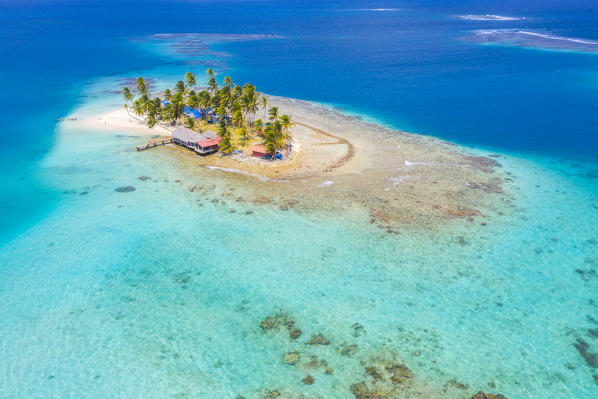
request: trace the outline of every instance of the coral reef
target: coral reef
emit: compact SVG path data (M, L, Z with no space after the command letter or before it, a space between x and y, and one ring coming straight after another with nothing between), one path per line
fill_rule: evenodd
M114 190L114 191L119 192L131 192L136 190L136 188L132 186L122 186L124 187L119 187Z
M328 362L326 360L320 359L315 355L311 355L309 363L308 361L304 366L306 368L317 369L322 367L326 367L328 366Z
M315 378L308 374L302 381L303 383L307 385L311 385L315 382Z
M359 337L362 335L367 333L362 325L358 323L355 323L352 327L354 331L353 333L354 337Z
M404 383L409 379L413 377L413 373L409 368L402 364L394 364L394 365L386 367L385 368L386 371L391 374L390 378L392 382L396 384L400 384Z
M480 391L474 395L471 399L507 399L506 397L500 394L495 395L493 394L484 393L483 391Z
M294 321L286 315L281 313L279 313L273 316L269 316L261 321L260 325L263 330L274 330L279 329L282 327L286 327L289 333L289 337L294 340L301 336L302 330L296 326Z
M346 356L350 356L356 353L358 348L358 346L354 344L350 344L352 345L344 345L341 350L341 355Z
M367 343L358 352L358 344L348 342L333 345L322 333L316 333L302 345L296 342L291 341L301 335L301 330L297 328L295 321L285 313L280 312L265 318L260 322L261 329L266 332L275 331L283 332L288 331L290 340L283 343L296 349L281 353L281 364L292 366L287 369L293 374L302 369L306 373L301 382L306 385L313 385L318 377L323 379L319 385L326 386L325 382L342 378L341 390L348 388L355 399L390 399L446 397L453 397L477 399L507 399L504 395L487 393L480 391L474 394L467 385L453 378L441 385L435 385L415 375L398 354L388 348L379 349L373 352L367 350ZM308 397L303 393L286 391L286 387L273 390L261 390L261 397L268 399L280 399L289 397ZM594 364L595 355L588 351L590 346L579 338L576 347L581 353L586 355L588 364ZM358 337L366 333L365 328L356 322L347 333L346 339L351 336ZM338 366L340 371L335 373L328 361L318 356L326 356L334 366ZM488 385L492 389L497 388L492 380ZM339 392L339 397L345 397L349 392ZM345 375L347 369L352 370L350 375ZM312 349L303 345L313 345ZM278 334L278 340L283 336ZM357 371L361 366L361 372Z
M300 358L300 354L297 350L293 352L288 352L284 355L283 360L285 364L294 365L299 362Z
M329 345L330 343L331 342L322 335L323 334L317 334L313 336L307 343L311 345Z
M598 368L598 357L596 354L589 351L589 344L585 341L579 338L578 338L576 343L574 345L580 354L584 359L586 361L587 365L593 368Z

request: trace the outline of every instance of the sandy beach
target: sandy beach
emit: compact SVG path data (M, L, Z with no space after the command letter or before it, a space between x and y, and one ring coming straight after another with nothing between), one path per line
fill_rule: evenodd
M272 162L242 155L225 157L215 154L204 158L184 148L173 145L157 148L149 151L168 151L190 171L222 173L224 178L236 180L237 185L247 184L254 201L279 204L283 210L298 204L332 210L343 209L361 213L372 223L392 233L400 225L432 227L453 219L461 219L486 223L488 218L502 214L509 203L506 186L511 180L501 170L500 165L493 157L473 155L464 148L430 137L396 131L346 115L316 104L300 100L269 96L269 102L292 116L295 125L292 130L293 138L293 151L286 160ZM117 109L81 120L85 127L111 131L123 131L140 136L140 145L152 138L169 135L171 129L159 125L149 130L141 120L132 117L123 109Z

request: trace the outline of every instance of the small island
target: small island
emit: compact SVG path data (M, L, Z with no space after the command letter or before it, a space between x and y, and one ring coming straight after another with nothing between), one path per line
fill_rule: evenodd
M259 95L254 85L247 83L242 86L233 82L230 76L225 76L221 85L217 83L213 68L207 68L207 86L196 92L197 79L191 71L186 73L183 80L177 82L173 90L167 89L160 93L162 97L152 97L146 78L137 77L135 90L125 86L121 92L125 102L124 107L128 114L142 119L149 129L159 125L166 129L172 129L171 138L155 140L144 146L138 146L139 150L150 148L157 145L172 142L190 149L201 155L219 153L224 156L235 154L245 154L264 159L281 160L288 157L292 150L291 128L294 124L289 115L279 113L278 107L269 105L267 97ZM267 119L255 118L260 109Z
M327 210L337 213L341 208L360 220L365 220L390 234L410 226L416 229L433 229L455 219L487 225L490 215L498 216L509 213L512 179L502 169L496 155L471 150L433 137L399 131L313 102L261 93L251 84L237 85L227 76L218 84L213 70L207 69L207 87L198 87L195 74L189 73L172 88L150 94L154 80L136 77L114 80L115 88L124 99L125 106L86 117L69 125L127 134L145 141L137 150L161 146L166 156L181 168L180 181L217 177L223 185L230 184L244 202L259 204L274 204L284 210L291 208ZM147 160L155 158L148 153Z

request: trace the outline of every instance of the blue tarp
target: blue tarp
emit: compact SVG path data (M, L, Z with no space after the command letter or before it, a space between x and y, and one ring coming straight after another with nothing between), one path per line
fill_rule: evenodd
M188 106L184 106L184 111L185 115L190 116L192 116L197 119L197 118L201 118L201 112L195 109L192 109Z

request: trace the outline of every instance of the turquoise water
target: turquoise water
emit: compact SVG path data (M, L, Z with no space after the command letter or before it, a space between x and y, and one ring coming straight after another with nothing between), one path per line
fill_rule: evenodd
M371 86L363 101L349 101L347 91L358 90L373 77L358 80L359 73L319 69L332 54L310 58L275 53L286 46L307 52L322 48L297 26L310 22L319 35L344 22L317 8L296 9L286 32L278 18L291 12L277 9L263 17L274 22L267 33L290 37L218 43L211 48L224 53L183 53L173 61L170 47L131 39L193 26L184 18L181 26L149 26L165 16L160 2L148 21L123 24L108 20L112 33L100 40L103 23L97 23L88 35L96 39L94 47L80 72L71 59L47 56L54 68L16 90L16 81L4 80L1 87L19 100L51 77L56 78L39 96L39 110L23 110L7 100L4 113L11 145L4 146L0 171L7 177L1 192L2 218L0 267L0 398L160 398L262 396L264 390L280 389L291 396L351 398L350 385L368 379L360 362L375 356L396 356L438 391L453 377L469 387L454 397L468 398L479 389L510 397L592 398L598 395L597 372L573 346L580 337L589 344L591 354L598 352L598 340L588 330L598 328L598 181L594 162L595 116L588 113L596 96L596 55L482 45L468 41L447 21L456 41L435 43L442 29L424 40L448 51L433 52L434 66L423 75L437 78L422 88L418 73L411 76L410 96L381 109L372 98L394 98L396 91ZM110 94L120 78L145 74L165 85L190 68L203 69L202 62L214 63L274 94L300 97L345 107L395 125L498 151L503 169L512 174L515 198L505 215L490 215L487 227L461 223L439 232L421 231L389 237L346 210L335 215L315 209L282 211L275 206L235 202L236 195L244 195L243 179L208 170L191 171L169 151L134 152L139 139L122 132L84 130L71 123L55 124L54 118L73 113L81 117L119 106L119 94ZM519 80L527 62L550 63L539 75L552 77L559 87L540 88L540 78L526 81L530 96L494 109L505 93L497 94L496 103L479 103L466 120L454 112L461 103L440 107L468 72L441 73L462 46L489 54L464 55L481 87L494 87L480 76L506 54L510 60L496 68L511 81ZM290 341L285 330L265 332L259 322L281 311L291 317L304 332L298 341ZM451 10L416 9L414 26L421 26L462 13L461 6ZM61 7L44 29L55 23L77 33L84 30L70 18L88 11ZM376 59L391 80L394 59L417 70L424 67L408 55ZM560 120L534 148L535 132L513 126L527 121L547 130L558 116ZM511 121L500 119L527 99L550 94ZM313 353L335 370L331 376L305 365ZM562 113L547 109L545 121L537 110L559 95L568 100L555 105ZM319 332L332 341L330 346L312 347L303 343ZM282 363L284 352L299 350L303 358L297 367ZM216 26L220 16L203 32L242 33L237 26ZM423 104L398 107L414 97L438 113L425 120ZM591 38L594 32L581 23L569 36ZM82 39L68 39L76 55L89 44ZM516 10L478 10L474 6L465 14L512 13ZM1 49L19 59L15 38ZM15 77L20 66L6 63L2 73ZM330 79L330 86L315 91L320 76ZM476 103L473 87L459 97ZM312 386L300 382L308 372L317 379ZM262 63L246 54L259 50L265 54ZM543 21L558 20L554 4ZM341 350L354 343L357 352L345 357ZM385 17L373 17L372 24L386 28ZM134 192L118 193L114 188L134 185ZM573 129L566 138L559 137L565 124ZM501 141L485 140L498 132L505 132ZM240 18L247 10L239 6L231 18ZM339 39L332 35L320 43L329 46ZM346 55L346 42L331 47ZM355 337L355 322L367 332ZM34 6L21 13L44 13ZM476 136L474 126L490 126ZM291 75L292 61L301 73ZM387 42L379 48L396 48Z
M249 397L266 388L350 398L348 385L363 379L358 360L386 350L396 352L412 369L440 385L454 377L476 390L493 381L497 390L513 397L528 397L549 391L553 397L592 397L594 390L586 365L572 345L593 323L596 275L588 272L596 267L596 224L598 217L593 190L584 187L579 167L568 165L548 169L540 163L511 158L501 160L520 184L520 200L513 215L484 227L463 226L442 234L423 233L389 238L360 223L314 212L283 212L275 208L238 203L225 196L227 184L211 171L191 176L164 152L138 154L131 150L138 139L103 133L66 129L44 162L45 180L61 183L55 189L68 192L59 207L3 248L1 332L3 360L3 397L78 397L234 397L239 393ZM278 312L289 313L308 337L320 332L333 342L335 348L306 349L303 343L293 343L280 334L265 334L259 326L261 319ZM282 354L297 349L323 357L336 372L331 376L312 371L318 382L306 389L300 381L306 371L282 364ZM338 354L343 344L358 344L358 352L351 359ZM190 185L216 186L207 194L188 191ZM116 193L113 188L133 184L137 190L131 193ZM352 324L360 323L368 334L355 338ZM226 205L212 204L213 198L224 199Z

